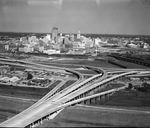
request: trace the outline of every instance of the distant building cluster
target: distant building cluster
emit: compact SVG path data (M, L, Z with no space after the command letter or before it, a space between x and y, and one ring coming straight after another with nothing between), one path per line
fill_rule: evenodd
M12 52L31 53L38 53L55 54L59 54L63 53L68 54L92 54L104 52L116 52L122 48L132 48L149 50L150 48L150 46L146 43L137 39L138 38L133 39L127 38L107 37L95 37L97 38L86 37L82 35L81 34L79 30L77 34L69 33L71 34L66 34L58 33L58 28L54 27L52 30L51 34L48 34L42 37L38 38L34 35L30 36L26 36L18 38L12 38L6 41L5 40L1 40L0 43L0 51Z
M74 78L75 76L71 74L60 72L48 71L48 72L44 70L40 70L24 69L18 69L13 66L3 65L4 66L0 66L0 84L6 84L18 86L24 86L41 87L48 87L51 83L55 82L53 81L53 77L59 77L66 78L71 77L69 78Z

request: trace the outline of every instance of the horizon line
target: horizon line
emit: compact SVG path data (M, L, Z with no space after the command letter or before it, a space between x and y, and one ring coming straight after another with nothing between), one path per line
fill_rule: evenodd
M119 34L113 33L115 34L104 33L106 34L102 33L104 34L101 33L81 33L81 35L84 34L83 35L87 34L100 35L117 35L121 36L119 35L132 36L150 36L150 35L146 34ZM7 31L9 32L4 31L0 31L0 33L24 33L28 34L26 33L37 34L51 34L51 32L47 33L49 32L17 32ZM70 33L71 32L63 32L65 33L59 32L57 33L61 34L59 33L66 34L70 34ZM72 31L71 34L77 34L78 33L74 33Z

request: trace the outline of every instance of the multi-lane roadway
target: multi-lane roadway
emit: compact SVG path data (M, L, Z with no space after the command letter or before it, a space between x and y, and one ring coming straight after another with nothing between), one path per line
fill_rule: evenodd
M109 70L109 71L104 70L100 68L90 66L90 67L87 66L86 68L96 71L98 74L91 77L85 80L83 80L83 75L74 70L68 69L65 68L65 70L75 74L77 75L78 79L75 83L66 88L61 91L57 91L59 87L56 87L36 103L35 104L19 114L4 122L0 124L1 127L19 127L34 126L34 124L40 121L40 122L48 116L66 107L92 98L104 95L110 94L123 89L127 87L128 86L119 87L121 88L116 88L100 93L95 93L102 88L103 88L113 81L120 79L127 76L141 74L146 73L142 70L140 70L132 69L135 71L128 70L124 70L118 69L118 70L114 72ZM22 64L23 62L26 67L28 63L34 67L33 65L35 65L39 67L44 68L44 70L50 70L50 67L45 65L32 63L28 62L20 61ZM108 77L108 74L115 74L111 76L113 77Z

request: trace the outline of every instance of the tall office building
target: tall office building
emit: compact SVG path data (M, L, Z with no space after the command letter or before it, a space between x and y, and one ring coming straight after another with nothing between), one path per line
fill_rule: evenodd
M80 35L80 31L78 31L77 35L77 39L80 39L81 33Z
M56 44L58 41L58 28L54 27L53 26L52 33L52 39Z
M71 34L70 37L70 41L73 42L74 42L74 34Z

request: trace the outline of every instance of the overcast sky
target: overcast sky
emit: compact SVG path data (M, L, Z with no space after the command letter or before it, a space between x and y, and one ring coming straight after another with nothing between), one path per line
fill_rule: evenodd
M58 27L60 32L71 32L76 33L79 29L83 33L88 33L111 34L135 34L150 35L150 7L148 4L144 4L139 0L0 0L0 31L13 32L51 32L53 27Z

